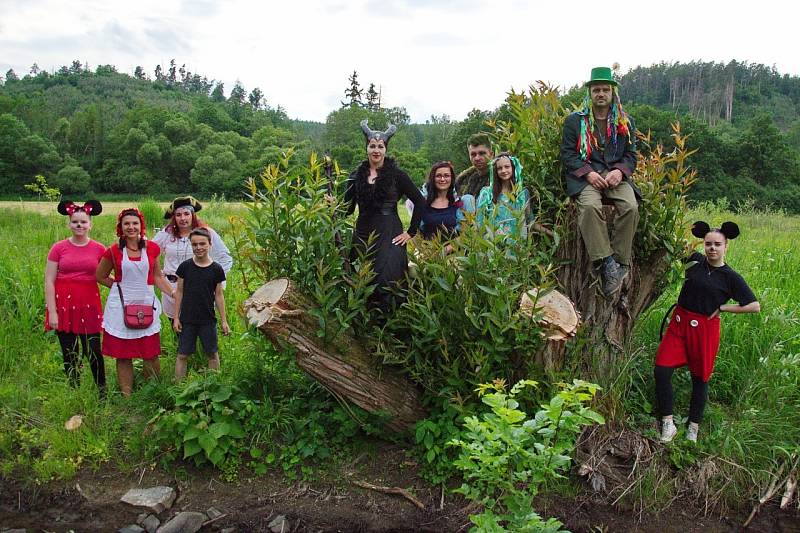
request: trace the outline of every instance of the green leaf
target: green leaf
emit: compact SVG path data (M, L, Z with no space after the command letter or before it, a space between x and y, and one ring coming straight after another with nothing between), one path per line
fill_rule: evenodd
M183 447L184 449L184 453L183 458L185 459L195 455L195 454L199 453L202 449L199 443L195 440L191 440L184 443Z
M199 444L205 452L208 457L211 453L217 446L217 439L212 436L208 433L204 433L198 437L198 442Z
M230 398L233 392L231 386L221 386L211 397L212 402L222 402Z
M480 284L476 284L477 287L484 292L490 295L495 296L499 296L499 292L496 289L485 286Z
M219 439L223 436L230 434L230 427L227 423L221 422L215 422L209 426L209 432L215 439Z

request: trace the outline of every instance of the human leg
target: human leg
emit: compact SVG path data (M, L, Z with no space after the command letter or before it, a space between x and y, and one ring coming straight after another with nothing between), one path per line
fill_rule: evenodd
M708 395L708 382L704 382L701 378L692 375L692 390L689 413L689 421L698 424L702 421L702 419Z
M144 360L143 371L144 375L147 379L156 378L160 375L160 361L158 357L148 360Z
M578 222L579 230L589 256L592 261L597 261L612 255L612 250L609 240L606 222L603 214L602 193L591 185L587 185L575 199L578 211Z
M83 351L89 361L91 372L99 393L101 397L105 396L106 386L105 365L101 353L100 334L81 335Z
M659 411L661 415L661 438L662 442L668 442L672 440L677 432L677 428L674 423L673 418L673 404L674 400L673 391L671 384L671 379L674 372L674 368L665 366L655 365L654 374L656 389L656 395Z
M69 382L72 387L78 387L80 380L80 362L78 350L78 335L67 332L57 331L57 337L58 337L62 353L64 370Z
M179 353L176 355L176 359L174 375L175 380L178 381L184 378L187 374L188 360L189 355Z
M616 259L621 265L630 266L632 257L632 245L639 218L638 206L633 188L628 182L622 181L617 187L607 190L606 197L614 202L616 213L614 224L613 238L611 244Z
M210 323L199 326L198 333L204 352L208 359L208 369L218 370L220 365L218 350L217 323Z
M130 396L133 384L133 364L131 359L116 359L116 366L118 385L123 396Z
M188 362L188 358L195 352L198 332L196 324L182 323L182 330L178 335L178 342L175 372L175 380L183 379L187 375Z

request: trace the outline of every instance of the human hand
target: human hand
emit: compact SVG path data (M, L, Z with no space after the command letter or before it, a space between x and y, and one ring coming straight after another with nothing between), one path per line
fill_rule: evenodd
M227 321L223 321L222 326L222 331L224 336L226 336L230 335L230 327Z
M452 254L455 249L453 245L448 243L444 247L444 251L446 255Z
M723 306L719 306L709 317L709 319L713 319L717 317L721 314L722 310L721 307Z
M588 183L596 189L602 190L608 187L606 180L598 173L593 171L586 175L586 179Z
M613 188L620 184L624 176L622 172L618 169L613 169L606 175L605 180L609 188Z
M173 329L179 334L182 330L182 325L179 319L177 317L173 319Z
M412 239L412 237L406 232L404 232L392 239L392 244L399 246L405 245L406 243Z
M57 313L50 312L48 313L49 321L48 319L49 326L51 329L56 330L58 329L59 322Z

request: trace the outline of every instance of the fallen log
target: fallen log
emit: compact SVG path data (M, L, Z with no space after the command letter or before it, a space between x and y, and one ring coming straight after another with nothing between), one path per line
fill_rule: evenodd
M390 367L381 367L359 341L347 333L343 333L331 341L317 337L317 320L308 312L315 307L310 300L296 290L292 282L284 277L267 282L242 304L248 320L278 347L292 346L295 350L297 365L339 399L343 398L371 413L387 413L392 417L386 424L390 430L401 432L408 430L427 414L421 402L418 389L401 374Z

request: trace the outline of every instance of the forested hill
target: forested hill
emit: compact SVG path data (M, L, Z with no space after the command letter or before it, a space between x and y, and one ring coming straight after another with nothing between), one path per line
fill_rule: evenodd
M260 88L247 89L238 81L228 92L223 84L177 66L174 59L166 69L157 65L151 77L139 66L132 77L107 64L91 69L77 61L54 72L42 71L34 64L23 77L9 70L0 83L0 195L14 198L32 194L24 187L40 175L66 195L117 193L160 196L187 191L205 198L216 193L240 199L246 178L258 176L268 163L277 163L283 153L292 148L299 158L307 158L311 151L330 153L345 171L351 169L364 157L359 121L367 117L373 127L383 127L390 121L401 126L392 141L392 154L415 181L422 182L432 162L450 159L459 172L469 164L465 147L470 134L487 130L486 119L502 118L508 110L499 102L495 110L474 110L461 120L434 115L423 124L412 124L404 107L385 108L372 87L364 91L355 71L342 86L342 107L331 110L324 123L290 119L278 103L266 102ZM694 200L714 200L725 197L734 204L746 201L800 211L800 79L761 65L733 62L726 64L691 62L638 67L621 76L623 102L641 131L651 131L653 142L662 142L670 149L671 121L680 120L692 146L699 151L690 159L699 177L690 194ZM586 90L578 86L563 96L565 106L581 102Z
M647 67L638 67L621 76L620 81L623 87L625 100L694 116L713 126L725 122L738 126L745 126L749 120L760 114L766 114L772 117L777 126L784 132L794 132L795 146L800 148L800 77L786 74L781 75L774 67L735 61L726 64L709 62L662 63Z
M163 195L184 191L204 196L223 194L230 198L242 197L245 178L258 176L268 163L277 163L282 153L292 147L298 158L306 158L312 150L331 153L345 170L364 157L358 122L367 116L374 127L384 127L389 120L402 127L393 140L393 154L417 181L421 181L432 161L451 158L461 170L468 164L465 147L468 135L483 129L491 113L476 111L460 123L445 117L433 117L425 124L410 124L405 108L383 108L370 92L362 90L355 71L351 77L342 108L332 110L325 123L289 119L279 105L267 104L259 87L248 91L238 82L227 92L223 84L177 67L174 59L166 69L156 65L152 78L139 66L133 76L117 72L110 64L91 69L77 61L54 72L41 71L35 63L28 74L20 76L10 69L0 81L0 195L15 197L31 194L25 187L39 174L64 194L117 193Z

